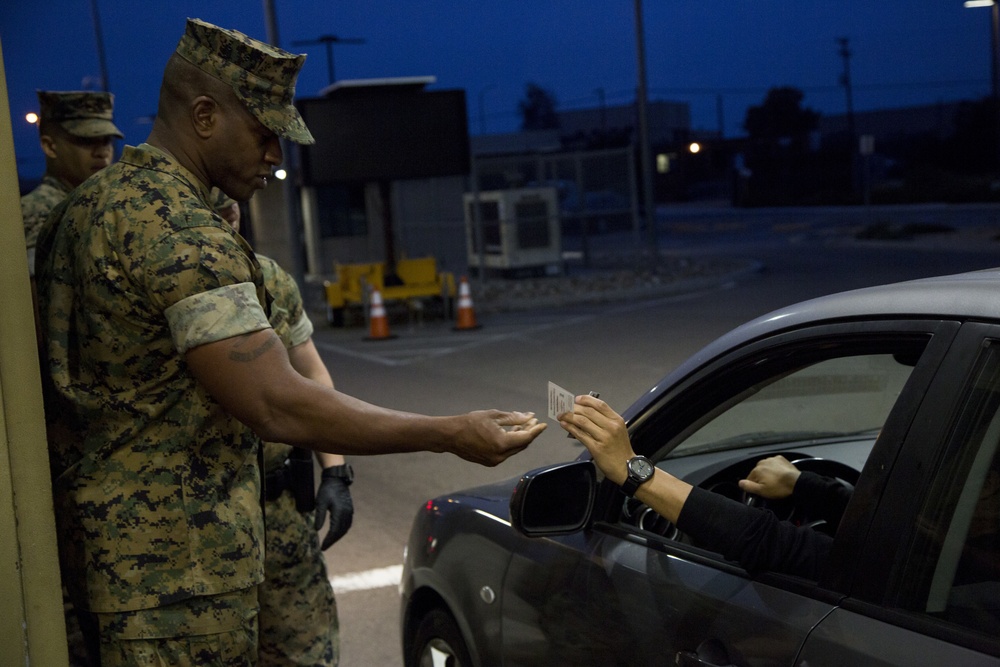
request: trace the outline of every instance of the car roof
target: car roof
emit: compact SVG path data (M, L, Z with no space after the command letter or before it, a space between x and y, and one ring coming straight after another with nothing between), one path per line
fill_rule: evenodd
M839 321L908 318L930 319L941 318L968 320L1000 321L1000 267L952 275L932 277L841 292L797 303L765 314L730 331L698 351L662 379L632 405L623 415L628 421L641 412L661 393L662 389L675 383L706 363L726 352L760 338L805 326Z

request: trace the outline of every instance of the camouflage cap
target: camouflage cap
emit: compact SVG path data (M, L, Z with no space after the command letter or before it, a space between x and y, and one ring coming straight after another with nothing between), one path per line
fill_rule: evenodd
M113 94L105 92L77 91L49 91L37 90L40 108L39 117L44 121L58 124L71 135L86 138L109 136L124 138L123 132L113 123Z
M251 38L237 31L224 29L200 20L188 18L185 33L175 50L178 55L210 75L230 85L236 94L258 120L266 127L280 136L300 144L314 144L314 139L293 103L296 78L307 56L293 54Z

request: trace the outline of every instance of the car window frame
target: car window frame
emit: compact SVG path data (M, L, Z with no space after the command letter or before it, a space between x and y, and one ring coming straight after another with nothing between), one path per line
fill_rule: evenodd
M628 422L635 452L649 456L663 455L656 443L668 441L685 427L664 425L667 413L676 414L666 405L682 403L682 414L702 412L719 402L718 394L704 400L696 396L704 387L721 377L752 365L751 359L772 356L794 349L805 350L837 341L841 347L856 345L858 350L873 345L868 337L875 335L888 341L910 337L928 337L924 351L890 412L873 452L880 451L877 461L892 460L915 412L960 327L958 321L932 318L880 319L812 323L750 341L707 361L672 386L665 387L661 395ZM759 576L830 599L841 597L848 592L856 567L854 556L867 535L871 515L856 508L862 504L852 502L844 516L851 516L856 525L838 535L828 570L837 573L815 582L790 575L767 573ZM745 572L715 553L667 539L660 540L619 524L621 495L614 485L605 482L599 492L594 518L604 529L663 550L728 571ZM864 498L880 499L885 471L876 466L874 473L862 474ZM687 424L696 417L685 416L682 421Z
M904 628L991 655L1000 656L1000 641L918 610L928 593L910 579L916 570L933 574L941 554L914 554L912 546L916 543L917 523L931 507L935 513L952 513L959 494L952 493L936 503L930 498L936 477L941 474L937 464L944 457L953 456L960 445L952 437L956 428L962 427L961 419L974 378L983 358L985 341L990 340L1000 347L1000 325L970 321L962 326L939 372L926 394L918 417L903 442L884 489L884 500L874 513L863 550L874 555L875 566L860 571L850 595L843 603L844 608ZM908 554L903 561L896 560L896 553Z

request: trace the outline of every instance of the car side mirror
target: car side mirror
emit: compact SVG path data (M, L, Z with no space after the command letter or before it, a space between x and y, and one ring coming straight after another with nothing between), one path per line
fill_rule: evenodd
M550 536L568 534L582 529L589 522L596 494L596 468L590 460L583 460L532 470L521 477L511 496L510 509L512 524L518 532L529 537Z

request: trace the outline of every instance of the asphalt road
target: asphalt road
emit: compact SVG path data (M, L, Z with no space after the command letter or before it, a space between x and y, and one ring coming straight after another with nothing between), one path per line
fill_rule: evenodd
M695 222L676 251L696 255L709 253L760 260L764 270L694 291L636 302L616 302L593 306L568 306L480 316L481 330L454 333L447 322L394 326L392 341L365 341L365 329L330 329L318 320L315 340L334 377L338 388L362 399L398 409L434 414L450 414L486 407L527 410L546 416L546 384L550 380L578 394L594 389L617 410L625 409L636 397L698 348L736 325L781 306L828 293L876 284L1000 265L1000 242L965 243L851 242L829 219L813 225L793 222L730 225L722 245ZM530 448L495 468L483 468L442 453L352 457L357 479L352 489L356 510L354 526L346 537L327 551L329 572L335 584L341 621L342 666L402 666L399 629L398 571L411 520L422 503L439 493L515 476L534 467L574 458L581 450L553 423ZM716 218L706 217L703 225L720 225Z

